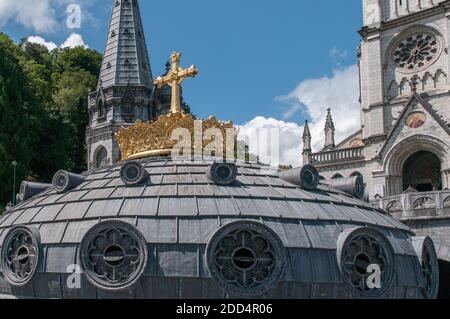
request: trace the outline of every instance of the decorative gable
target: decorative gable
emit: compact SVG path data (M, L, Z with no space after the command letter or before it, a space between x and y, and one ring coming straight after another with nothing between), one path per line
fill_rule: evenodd
M447 121L435 111L431 105L415 92L413 92L408 102L400 113L392 129L379 153L380 156L384 157L391 148L399 142L409 137L416 135L431 135L436 137L447 138L450 136L450 131Z

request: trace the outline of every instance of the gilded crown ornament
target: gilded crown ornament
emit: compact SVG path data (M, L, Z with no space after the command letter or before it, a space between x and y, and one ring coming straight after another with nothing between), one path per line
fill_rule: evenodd
M182 111L180 101L180 84L186 77L195 77L199 72L194 65L187 69L183 69L179 66L181 54L174 51L171 56L171 69L167 75L157 78L154 82L156 86L170 85L172 89L172 101L170 113L150 122L143 122L139 121L130 127L120 129L115 136L122 155L123 161L155 156L166 156L172 154L175 148L181 144L191 155L209 153L213 155L221 154L225 155L234 154L234 150L238 132L232 122L220 122L213 116L206 120L196 120L193 116Z
M174 148L178 145L184 145L185 149L189 154L184 155L204 154L208 151L218 154L233 154L238 131L234 126L232 122L220 122L213 116L206 120L195 120L192 115L179 112L160 116L157 120L150 122L138 122L130 127L120 129L116 135L116 140L122 153L122 160L130 160L155 156L164 156L172 154Z

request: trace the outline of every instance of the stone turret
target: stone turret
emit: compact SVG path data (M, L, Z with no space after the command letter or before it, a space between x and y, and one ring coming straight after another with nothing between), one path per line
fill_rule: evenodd
M95 169L116 163L122 157L114 137L118 129L123 126L129 126L138 121L147 121L165 112L168 107L163 107L160 100L165 99L170 103L170 95L167 100L166 88L162 88L159 93L153 83L153 79L147 46L143 28L138 0L114 0L111 17L102 64L96 91L89 94L89 111L90 119L86 134L86 138L88 149L88 170Z

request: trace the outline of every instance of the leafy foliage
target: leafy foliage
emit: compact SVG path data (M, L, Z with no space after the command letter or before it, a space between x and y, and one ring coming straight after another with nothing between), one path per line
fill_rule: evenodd
M80 47L75 48L56 49L50 52L42 45L27 43L23 41L20 45L16 44L5 34L0 33L0 177L0 209L8 202L12 200L13 169L11 162L15 160L18 162L17 171L17 181L26 180L38 180L47 183L58 169L65 169L81 173L86 167L85 129L88 123L88 113L87 98L88 92L94 90L101 65L101 56L98 52Z

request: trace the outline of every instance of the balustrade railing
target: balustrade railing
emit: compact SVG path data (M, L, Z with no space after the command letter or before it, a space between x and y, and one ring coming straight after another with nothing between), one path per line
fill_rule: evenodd
M431 217L450 216L450 191L435 191L431 192L409 192L395 196L384 198L379 198L374 201L374 205L387 211L396 218L401 219L410 219L426 217Z
M335 150L317 153L312 155L312 164L318 166L330 164L337 163L344 161L346 162L351 161L364 160L364 147L357 147L355 148L351 148Z

